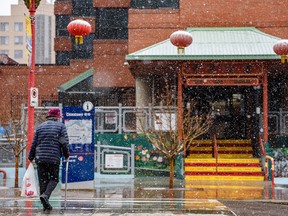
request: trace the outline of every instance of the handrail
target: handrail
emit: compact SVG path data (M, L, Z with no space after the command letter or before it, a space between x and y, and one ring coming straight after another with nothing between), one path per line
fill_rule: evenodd
M214 133L214 140L213 138L214 142L214 156L216 160L216 174L218 174L218 149L216 136Z
M270 156L266 155L265 158L265 181L268 181L268 172L269 174L268 169L268 160L272 161L271 162L271 172L272 170L271 176L272 186L275 186L274 179L274 172L275 168L274 159Z
M263 141L260 134L259 135L259 143L261 148L261 152L263 156L266 156L266 151L264 146Z

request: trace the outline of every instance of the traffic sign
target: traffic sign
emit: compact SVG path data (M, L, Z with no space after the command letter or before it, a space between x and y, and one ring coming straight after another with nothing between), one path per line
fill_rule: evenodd
M30 89L30 106L37 107L38 105L38 88L33 87L31 88Z

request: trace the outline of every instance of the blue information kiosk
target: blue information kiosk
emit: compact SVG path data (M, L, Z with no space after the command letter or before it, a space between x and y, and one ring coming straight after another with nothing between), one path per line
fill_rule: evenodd
M67 129L69 140L69 149L70 155L69 162L68 175L67 182L68 182L67 189L93 189L95 184L94 183L94 118L95 110L93 106L89 105L81 107L63 107L62 113L63 115L63 122ZM64 161L62 167L62 183L65 184L66 166L66 161Z

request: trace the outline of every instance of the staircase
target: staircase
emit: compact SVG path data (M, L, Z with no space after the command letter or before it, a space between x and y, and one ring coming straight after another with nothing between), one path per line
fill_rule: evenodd
M213 157L214 153L214 149L212 146L212 140L196 140L190 148L188 157L185 160L185 176L186 188L205 189L204 191L188 191L184 194L186 198L231 198L231 196L237 196L238 199L242 197L246 199L248 198L252 199L261 197L263 188L264 174L262 170L260 159L253 157L251 140L217 140L218 158ZM232 192L237 190L237 193ZM248 188L249 193L246 192Z

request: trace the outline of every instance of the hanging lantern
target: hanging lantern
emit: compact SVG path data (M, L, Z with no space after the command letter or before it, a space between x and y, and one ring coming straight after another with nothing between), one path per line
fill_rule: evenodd
M288 41L287 39L285 40L279 40L273 47L273 49L276 54L281 56L281 63L285 63L286 60L288 63Z
M24 2L28 10L32 9L33 7L33 0L24 0ZM37 9L41 1L42 0L34 0L34 6L35 8L33 9Z
M83 36L84 36L88 35L91 31L91 26L88 22L83 20L78 19L70 22L67 27L68 32L72 35L75 36L75 43L78 44L83 44Z
M192 42L193 41L192 36L191 34L187 32L182 30L178 30L170 35L170 41L173 45L177 47L178 53L179 54L185 54L185 47L188 47Z

